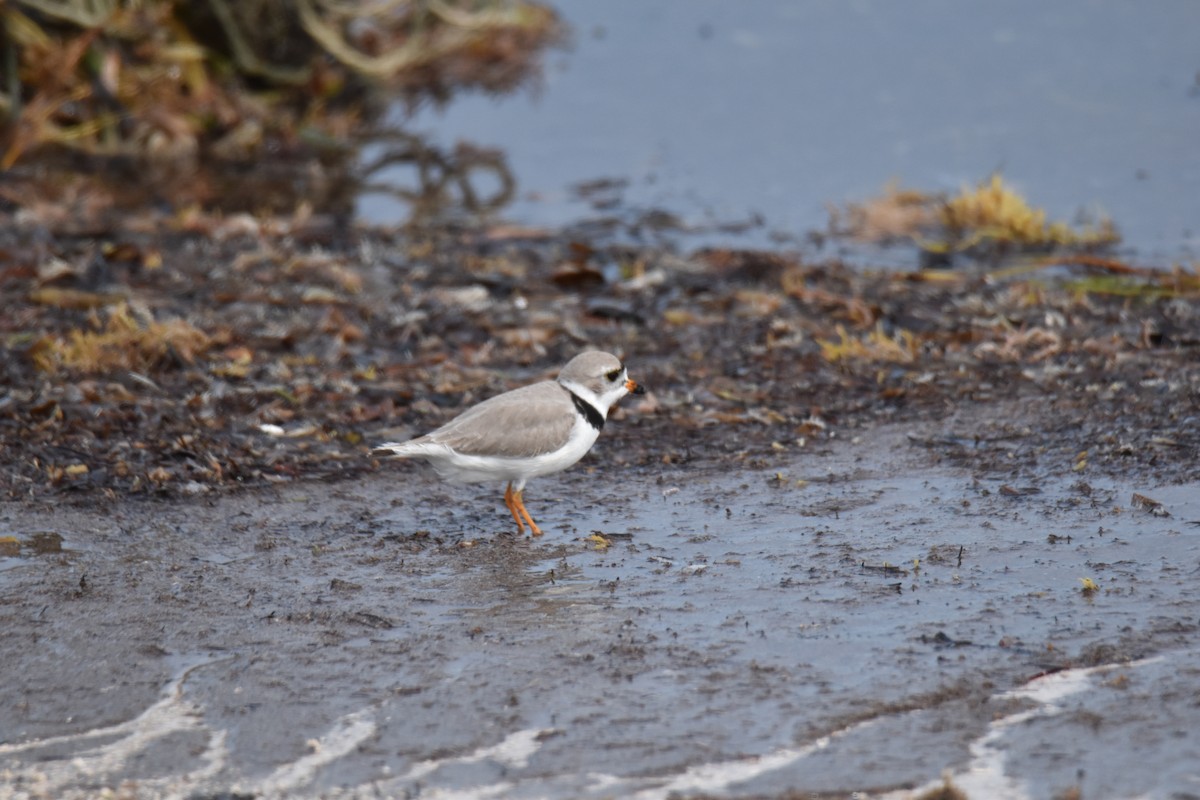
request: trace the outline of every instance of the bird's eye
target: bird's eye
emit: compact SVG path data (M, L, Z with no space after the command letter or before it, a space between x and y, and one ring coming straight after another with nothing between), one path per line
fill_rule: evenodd
M610 382L618 379L621 374L622 369L618 368L610 371L606 373L606 377Z

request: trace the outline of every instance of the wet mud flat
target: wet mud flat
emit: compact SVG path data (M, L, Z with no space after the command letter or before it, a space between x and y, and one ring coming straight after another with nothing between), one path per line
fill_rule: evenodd
M825 440L764 470L604 465L613 445L602 437L593 461L532 486L527 499L548 533L540 539L514 536L495 487L446 487L407 465L349 482L309 482L209 498L127 501L99 509L7 503L0 511L0 532L20 543L0 564L5 657L0 668L0 795L16 797L350 797L684 797L917 796L947 780L970 797L1183 797L1198 790L1200 707L1196 706L1200 485L1136 476L1083 476L1069 468L1032 475L940 463L929 443L956 430L942 424L880 426L851 438Z
M1200 311L1189 274L1107 272L1103 261L894 274L801 254L621 243L599 226L552 232L504 227L344 228L318 214L289 218L135 215L91 219L83 208L59 215L8 215L0 300L21 312L0 317L0 444L7 460L0 476L0 797L67 797L663 797L916 796L948 779L972 798L1195 794L1196 497L1200 494ZM416 468L371 459L369 445L427 430L485 396L547 376L581 349L618 351L649 394L623 403L582 465L529 486L526 498L546 537L515 537L496 487L444 487Z

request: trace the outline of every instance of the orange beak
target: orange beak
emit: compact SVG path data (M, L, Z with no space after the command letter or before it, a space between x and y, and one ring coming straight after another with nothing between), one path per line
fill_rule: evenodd
M628 378L625 383L625 388L632 394L637 395L641 395L645 393L645 388L633 380Z

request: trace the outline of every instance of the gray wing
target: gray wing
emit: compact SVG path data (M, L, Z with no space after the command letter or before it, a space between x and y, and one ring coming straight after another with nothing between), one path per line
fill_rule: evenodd
M555 381L544 381L493 397L468 410L442 427L416 441L444 444L461 454L486 456L495 455L524 457L540 455L557 449L567 441L576 419L576 413L567 391Z

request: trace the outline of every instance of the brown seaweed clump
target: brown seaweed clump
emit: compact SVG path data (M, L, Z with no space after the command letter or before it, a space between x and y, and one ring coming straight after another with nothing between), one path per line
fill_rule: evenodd
M0 4L0 169L36 164L41 178L48 164L73 179L102 167L122 166L122 179L157 185L155 199L206 204L220 200L227 187L196 172L216 163L227 169L261 168L264 161L313 158L323 165L348 162L357 144L378 128L390 100L445 102L455 90L509 91L537 73L541 51L561 38L562 29L553 12L541 6L510 0L347 3L333 0L12 0ZM310 178L295 196L317 196ZM4 192L13 203L18 191Z
M879 196L861 203L831 209L830 233L837 237L884 245L905 242L916 244L931 260L949 260L953 255L964 254L993 261L1006 255L1057 252L1094 252L1119 243L1120 237L1112 221L1104 217L1093 223L1072 226L1062 221L1050 221L1046 211L1032 205L997 174L973 187L965 187L954 195L931 193L889 185Z

